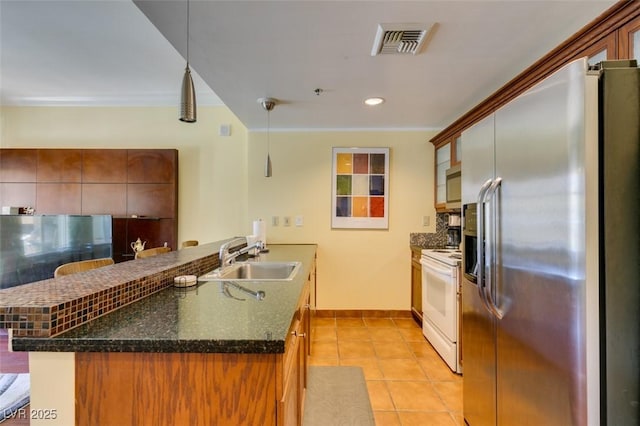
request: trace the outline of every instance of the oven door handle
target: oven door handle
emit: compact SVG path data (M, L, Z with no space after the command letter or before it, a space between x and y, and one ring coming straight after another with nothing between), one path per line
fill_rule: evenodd
M426 259L421 259L420 262L422 266L442 275L451 275L452 273L450 268L446 269L440 268L439 265Z

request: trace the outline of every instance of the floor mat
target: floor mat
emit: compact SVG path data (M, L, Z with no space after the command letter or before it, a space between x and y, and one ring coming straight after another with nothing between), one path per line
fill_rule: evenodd
M340 426L344 425L363 426L371 426L375 425L374 417L362 368L346 366L310 366L305 400L303 422L304 426Z
M0 422L12 417L19 409L25 407L30 402L30 378L28 373L18 374L6 373L8 374L0 374Z

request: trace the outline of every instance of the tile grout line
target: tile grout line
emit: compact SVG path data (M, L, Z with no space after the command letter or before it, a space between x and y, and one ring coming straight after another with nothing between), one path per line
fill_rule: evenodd
M416 381L410 379L394 380L386 378L380 363L384 358L380 358L379 350L376 350L376 345L384 344L385 340L374 340L374 336L370 332L375 329L388 328L397 331L402 341L410 354L411 358L389 358L390 360L395 359L410 359L417 364L424 377L420 382L424 381L429 383L438 400L445 410L437 412L446 413L455 425L457 423L456 416L457 411L453 411L446 403L443 394L435 385L437 383L454 382L457 380L436 380L429 372L427 368L420 360L429 358L427 357L419 357L414 345L410 343L417 343L417 340L410 340L411 336L406 335L399 331L401 329L419 329L417 324L410 327L401 327L401 323L389 317L389 326L373 325L381 319L376 318L371 320L377 320L367 322L367 318L360 318L359 324L347 325L339 326L338 321L335 317L330 326L315 326L313 327L331 328L335 335L335 340L337 360L338 365L345 363L348 365L357 365L341 355L340 348L340 340L344 342L346 338L340 338L339 329L365 329L367 332L367 339L361 341L370 343L374 354L375 366L382 377L366 380L372 382L383 382L384 388L394 410L373 410L376 412L395 413L395 418L401 423L400 412L410 412L419 413L428 411L416 410L398 410L397 402L393 398L389 386L389 382L394 381L400 382L407 381ZM426 340L419 342L428 345L432 351L433 349ZM347 340L350 341L359 341L357 340Z

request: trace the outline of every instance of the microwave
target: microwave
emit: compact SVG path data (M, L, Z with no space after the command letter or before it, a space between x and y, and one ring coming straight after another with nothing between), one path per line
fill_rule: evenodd
M459 164L446 170L446 209L461 209L461 165Z

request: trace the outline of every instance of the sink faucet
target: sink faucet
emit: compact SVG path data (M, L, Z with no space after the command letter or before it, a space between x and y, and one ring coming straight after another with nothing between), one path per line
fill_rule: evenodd
M264 243L262 241L258 241L252 245L244 247L237 251L232 253L229 252L229 247L234 243L242 241L247 242L245 238L239 237L241 238L236 238L223 244L220 248L219 253L220 267L221 269L233 263L237 257L250 251L251 249L256 248L261 251L264 247Z

